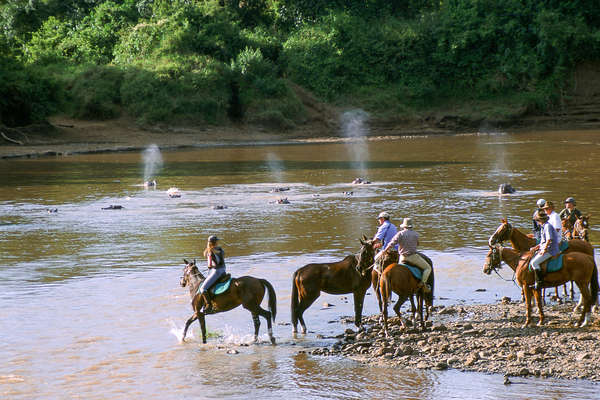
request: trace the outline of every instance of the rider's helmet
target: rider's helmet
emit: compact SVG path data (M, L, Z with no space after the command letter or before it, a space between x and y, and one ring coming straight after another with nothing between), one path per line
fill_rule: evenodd
M573 203L571 204L576 205L575 199L572 197L567 197L569 198L565 199L564 203L566 204L567 203Z
M537 204L538 208L541 208L545 206L546 204L546 200L544 199L539 199L536 204Z
M387 220L389 220L390 216L388 212L384 211L382 212L378 215L377 219L383 218Z
M216 235L212 235L208 237L208 242L213 243L215 243L220 240Z

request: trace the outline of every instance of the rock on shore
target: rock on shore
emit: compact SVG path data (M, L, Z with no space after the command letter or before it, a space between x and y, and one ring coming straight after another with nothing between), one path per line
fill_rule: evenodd
M402 329L397 318L389 319L390 337L386 339L378 321L379 315L367 317L364 331L357 333L350 329L337 336L338 340L333 346L314 349L311 354L334 356L346 356L362 362L415 369L431 369L444 370L449 368L461 370L503 374L509 376L531 376L600 381L600 321L596 315L591 325L585 328L574 327L577 315L572 314L573 304L548 306L544 308L546 325L523 328L525 310L523 304L505 301L495 305L478 305L440 308L433 316L433 321L425 332L413 329ZM534 308L536 318L538 308Z

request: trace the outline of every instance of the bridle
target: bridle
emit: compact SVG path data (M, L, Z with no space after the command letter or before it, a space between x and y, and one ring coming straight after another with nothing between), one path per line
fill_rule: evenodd
M490 261L488 265L490 270L496 273L502 280L507 282L511 281L517 285L515 279L516 273L517 272L513 271L513 277L510 279L504 279L497 270L501 269L502 258L501 256L502 246L490 246L492 253L490 259Z
M511 224L507 222L503 222L501 226L497 229L491 237L490 236L489 245L491 246L495 245L495 243L501 243L505 241L505 240L509 240L512 234L512 232L513 228ZM498 231L504 228L505 225L507 229L503 232L501 237L497 237L498 233ZM494 244L493 242L492 244L492 239L496 239Z

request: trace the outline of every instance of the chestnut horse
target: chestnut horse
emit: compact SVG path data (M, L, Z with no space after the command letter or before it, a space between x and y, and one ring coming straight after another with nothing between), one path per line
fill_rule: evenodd
M276 295L273 287L266 279L260 279L249 276L244 276L239 278L232 278L229 290L212 298L211 304L214 311L210 314L220 313L231 310L241 305L246 309L251 312L255 330L254 335L254 342L258 340L260 324L259 315L267 319L268 333L272 344L276 344L272 331L272 324L275 320L276 314ZM202 342L206 344L206 334L205 315L201 310L204 305L204 297L196 293L199 287L205 279L204 275L198 270L195 261L189 262L184 259L185 265L180 283L182 287L189 287L194 313L186 322L182 338L184 342L188 328L193 321L198 320L201 328ZM260 307L266 290L268 294L268 311Z
M427 319L429 316L429 311L433 304L433 299L434 277L433 269L428 279L428 283L432 289L430 293L425 294L417 288L420 281L416 279L409 269L404 266L397 263L399 254L390 252L381 256L385 258L382 260L383 272L380 274L375 267L371 273L372 285L376 295L382 315L384 330L387 338L388 334L387 325L388 316L387 307L393 292L398 294L399 298L393 308L403 327L405 326L400 311L401 307L407 299L410 299L412 308L413 319L416 323L415 312L419 314L421 327L424 330L423 305L424 300L427 306ZM361 244L369 249L368 254L372 254L372 241L361 241ZM426 256L419 252L419 254L433 267L432 261ZM412 298L416 295L417 299L417 305L416 309ZM364 275L367 271L362 270Z
M583 301L583 308L577 325L585 326L589 323L590 309L598 295L599 288L597 267L593 256L578 252L571 252L563 255L563 266L559 271L547 273L544 278L543 287L555 287L569 281L574 281L580 290ZM513 249L496 245L490 247L482 272L489 275L494 270L500 269L502 260L513 269L518 284L524 289L526 310L526 319L523 328L531 323L530 313L532 292L535 297L538 307L540 318L538 326L543 325L544 321L543 307L541 300L541 289L533 290L535 278L534 272L528 267L533 252L520 252Z
M304 311L319 297L321 291L335 295L353 293L355 317L355 325L360 329L364 297L371 283L371 275L366 273L364 274L360 271L366 271L371 264L375 254L372 246L362 245L359 254L346 256L342 261L331 263L313 263L305 265L294 272L292 282L291 305L291 318L293 333L297 333L297 325L299 321L304 335L307 330L303 315ZM361 243L366 241L364 234Z
M572 223L570 219L568 218L562 220L562 230L563 236L569 240L574 239L580 239L589 242L589 215L584 215L586 216L576 217L575 223Z
M521 252L529 251L530 248L535 246L536 242L534 238L521 232L516 228L513 227L506 219L502 219L501 224L491 236L488 242L489 246L509 240L513 248ZM569 246L564 253L576 252L580 252L594 256L594 248L588 243L581 240L569 240ZM571 286L571 293L570 298L573 299L573 286ZM566 284L564 287L564 294L567 295ZM558 289L556 292L558 298Z

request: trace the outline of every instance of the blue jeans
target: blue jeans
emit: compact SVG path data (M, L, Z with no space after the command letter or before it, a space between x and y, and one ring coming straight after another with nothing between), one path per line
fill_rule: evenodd
M203 283L201 285L198 292L199 294L203 294L206 290L210 289L219 278L225 274L225 269L224 267L222 268L211 268L207 277Z
M535 270L540 271L542 263L552 257L552 255L548 252L543 253L545 254L539 255L541 254L536 254L531 261L532 266Z

